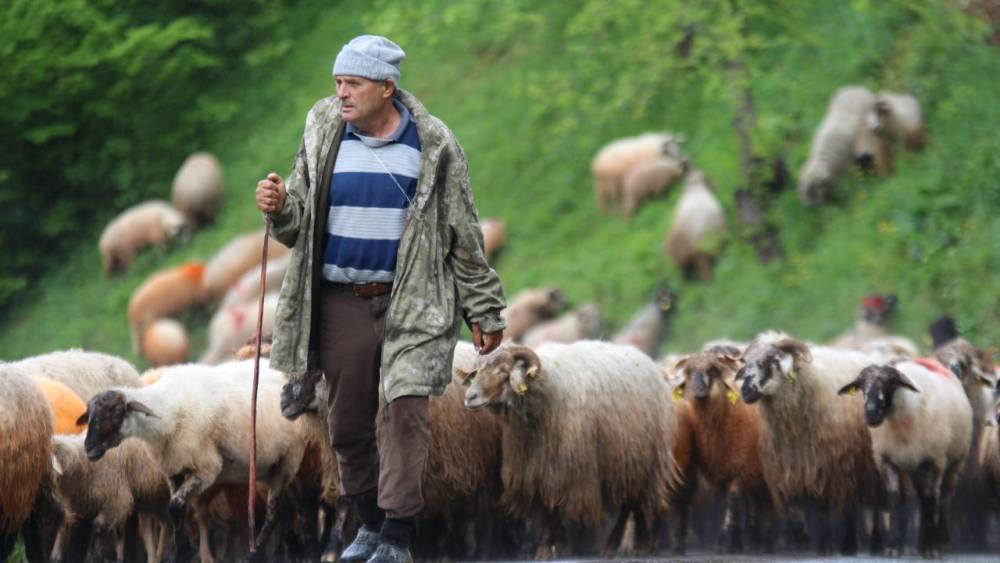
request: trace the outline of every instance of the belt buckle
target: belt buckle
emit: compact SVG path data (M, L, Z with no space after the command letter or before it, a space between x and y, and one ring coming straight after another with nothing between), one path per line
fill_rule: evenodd
M361 289L367 284L360 284L356 283L351 285L351 290L352 294L356 297L361 298L365 297Z

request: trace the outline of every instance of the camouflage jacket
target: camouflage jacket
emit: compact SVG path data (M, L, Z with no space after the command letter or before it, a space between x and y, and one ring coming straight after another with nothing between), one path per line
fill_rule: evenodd
M490 333L506 327L499 313L505 304L500 278L485 260L482 234L469 183L467 158L453 133L411 94L397 89L398 99L409 109L416 124L421 144L421 164L413 206L400 240L393 288L386 316L381 377L385 402L407 395L441 395L451 378L452 356L463 318ZM335 95L318 101L308 113L302 141L286 184L287 194L283 210L273 217L272 237L293 249L277 307L270 365L293 378L319 369L317 314L322 257L321 250L328 208L328 183L344 129L338 99Z

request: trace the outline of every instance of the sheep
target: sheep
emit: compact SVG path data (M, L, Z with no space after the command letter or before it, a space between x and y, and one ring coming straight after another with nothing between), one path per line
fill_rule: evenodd
M680 145L683 141L683 137L670 133L646 133L638 136L619 139L608 144L597 153L591 163L591 170L594 181L595 196L599 210L603 212L620 204L622 197L622 185L625 175L637 165L667 156L677 159L682 158Z
M237 237L221 248L206 265L202 282L202 297L205 302L214 303L221 299L230 288L247 272L261 264L265 232L261 229ZM289 248L274 240L268 242L267 261L288 255L290 252Z
M666 319L673 310L674 294L668 289L660 290L654 300L641 309L630 321L627 326L614 335L611 340L616 344L631 345L653 358L658 352L666 330Z
M85 401L99 392L114 386L124 386L137 387L141 385L138 374L134 367L125 360L112 355L75 349L69 349L27 358L19 361L6 364L9 368L30 376L44 377L64 384Z
M143 522L142 538L149 563L161 561L164 555L168 533L167 505L170 497L167 478L145 444L137 439L127 439L101 459L91 462L85 454L83 435L53 437L52 464L54 470L56 495L65 508L67 513L52 553L51 561L63 561L72 529L83 519L93 519L95 533L115 538L119 562L124 559L124 531L127 518L136 510ZM152 520L162 525L159 541L154 536Z
M216 364L233 358L235 353L249 340L255 337L259 307L257 300L227 307L216 312L209 324L207 348L199 359L199 363ZM275 292L264 296L264 312L262 320L262 335L267 338L272 334L274 326L274 315L279 296Z
M260 288L261 266L258 266L244 274L226 293L219 306L220 309L252 302L256 303L260 294ZM279 291L287 271L290 255L266 261L264 294Z
M136 389L120 387L103 392L90 400L84 418L89 424L85 444L87 457L95 462L126 438L134 437L144 441L170 480L171 497L168 508L174 529L176 546L183 543L183 519L186 506L192 504L198 514L204 501L200 496L212 484L244 483L247 477L251 382L254 362L245 361L213 366L190 364L168 367L156 384ZM257 539L257 554L266 545L283 502L285 491L298 471L305 451L317 438L308 428L286 420L280 415L279 398L284 376L262 361L258 389L256 462L258 479L269 486L267 511ZM199 555L204 563L213 561L205 525L200 525Z
M995 511L1000 505L1000 401L995 401L986 424L986 429L982 432L977 449L977 458L973 460L982 473L984 486L980 493L980 504L987 504L982 502L982 495L984 491L988 497L989 506Z
M188 263L156 272L133 291L128 306L128 314L133 350L138 355L143 356L142 338L148 325L158 319L172 317L201 302L201 284L206 271L205 266L199 262Z
M55 380L39 376L32 376L32 380L44 394L49 406L53 421L54 434L78 434L83 428L77 424L77 419L86 410L86 406L79 396L68 386Z
M483 234L484 244L484 252L487 260L491 260L494 255L503 247L506 241L506 233L505 222L501 220L492 218L484 218L481 222L481 229Z
M912 359L919 356L918 346L909 339L889 333L885 328L886 323L895 310L898 300L895 295L872 294L863 298L860 305L858 318L853 328L840 335L829 343L829 347L867 351L873 353L895 355L904 359Z
M486 407L500 419L503 494L500 501L519 518L542 518L534 524L546 533L540 549L546 552L550 543L558 554L568 545L564 522L598 531L610 513L633 514L647 522L661 515L683 481L671 452L678 421L664 381L655 362L634 348L590 340L567 345L550 343L537 349L507 344L477 361L477 368L470 372L456 370L456 377L468 386L464 406L474 410ZM612 546L625 521L620 519L608 542Z
M920 527L918 547L923 556L939 557L948 541L949 508L958 475L969 449L972 436L972 409L959 380L935 361L926 359L889 365L870 365L863 370L854 381L845 385L837 392L841 394L863 392L865 420L870 428L873 458L882 475L895 515L888 545L891 554L901 554L906 526L901 496L900 477L907 475L916 489L920 502Z
M36 501L50 491L49 466L52 448L53 423L46 397L30 379L9 364L0 364L0 464L0 560L6 561L13 548L19 532L23 526L29 561L41 561L47 554L42 539L35 535L36 528L33 524Z
M708 281L711 275L713 257L726 233L727 227L723 208L712 192L712 187L704 173L699 170L692 170L685 178L682 195L676 206L672 224L663 248L679 271L688 274L694 269L702 281Z
M190 344L189 338L183 324L173 319L157 319L146 328L142 338L142 347L143 358L151 367L156 367L181 363L186 361Z
M596 304L588 303L555 319L538 324L526 333L522 339L524 344L530 347L536 347L541 344L547 342L570 343L575 341L599 337L602 330L602 318L600 310Z
M689 163L687 159L669 157L664 157L641 163L635 166L625 174L622 184L622 211L627 219L631 219L635 214L643 200L663 195L668 187L684 175L687 170Z
M211 222L217 214L223 193L223 176L221 167L215 156L207 152L198 152L189 156L176 173L171 188L172 202L175 208L186 216L192 225L202 224Z
M760 456L761 418L759 409L740 401L733 379L742 364L733 356L713 351L706 351L683 358L675 367L683 379L675 388L674 397L684 397L691 412L692 430L695 442L696 471L709 485L726 492L726 513L719 545L721 550L728 553L743 552L743 530L748 526L756 529L756 519L770 512L769 493L764 477L763 466ZM765 550L772 551L774 544L773 531L770 526L764 532ZM753 537L761 530L754 530Z
M567 304L564 294L558 287L550 287L526 289L516 294L501 312L507 326L503 337L508 340L519 341L529 329L542 320L550 319L567 308Z
M870 356L859 352L808 345L781 332L766 332L756 337L742 355L744 364L735 377L741 383L741 396L746 403L758 405L761 418L760 456L763 464L764 477L776 508L783 512L788 503L812 497L823 508L845 517L846 533L841 549L845 554L856 551L855 509L863 500L880 498L879 477L872 458L871 441L859 403L838 400L837 391L873 362ZM818 547L820 553L830 553L830 530L827 522L822 523Z
M862 161L871 159L871 155L855 155L854 153L859 135L871 134L870 128L866 121L870 110L875 106L876 96L864 87L858 86L846 86L837 90L831 98L824 118L813 138L810 154L799 175L798 192L801 199L808 206L816 205L826 200L834 182L849 167L856 156Z
M153 245L163 246L169 241L183 234L186 225L184 216L165 201L153 200L131 207L109 222L101 234L98 245L105 273L111 275L124 271L134 259L136 254L145 247Z
M877 116L879 127L883 129L890 142L901 141L908 150L915 151L923 149L926 143L924 126L922 114L918 100L913 95L881 91L875 104L874 111Z

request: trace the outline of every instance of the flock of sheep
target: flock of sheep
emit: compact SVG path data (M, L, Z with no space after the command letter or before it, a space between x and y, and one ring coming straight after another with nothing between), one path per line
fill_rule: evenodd
M554 557L591 554L684 552L689 539L733 553L784 548L853 553L864 540L873 554L902 554L913 545L922 556L940 556L959 523L985 541L988 513L1000 499L1000 433L994 395L998 377L990 352L972 346L945 319L931 326L936 348L925 355L913 342L884 329L896 299L877 295L864 299L857 326L826 346L770 330L748 342L714 341L688 354L658 357L674 295L665 289L606 341L600 308L589 302L569 311L561 289L545 286L513 295L506 310L506 344L482 358L464 341L455 349L453 385L431 401L429 457L423 483L426 507L418 518L416 555L428 558ZM142 375L122 358L78 350L57 352L0 365L0 560L6 557L21 532L30 561L83 561L88 553L121 561L142 550L148 560L234 561L246 555L248 428L253 345L262 244L263 230L238 236L206 263L189 263L153 274L135 290L127 310L134 348L152 368ZM268 367L265 344L258 405L256 554L296 560L333 560L358 524L350 503L340 501L336 458L326 438L325 381L316 375L291 380ZM679 268L707 277L726 220L705 173L692 167L677 135L652 133L610 143L591 163L599 206L633 216L641 203L683 177L684 187L665 247ZM835 92L799 181L805 203L821 202L852 161L887 174L896 141L915 149L924 143L919 108L912 97L848 87ZM213 219L222 198L222 172L213 156L193 154L175 177L173 205L153 201L128 210L108 225L99 245L109 275L127 268L136 253ZM215 307L204 355L190 364L186 331L175 318L194 305ZM267 259L264 332L269 333L289 250L272 241ZM488 256L504 245L504 224L482 221Z

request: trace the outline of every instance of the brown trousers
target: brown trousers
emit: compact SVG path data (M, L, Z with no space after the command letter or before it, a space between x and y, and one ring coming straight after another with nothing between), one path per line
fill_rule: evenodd
M356 495L378 489L378 505L391 518L414 517L423 507L421 480L427 457L429 430L428 398L424 396L409 396L398 398L383 408L380 442L377 446L376 430L379 402L379 385L385 316L390 294L373 297L358 297L323 283L320 319L320 362L329 387L328 410L329 437L338 459L343 494Z

